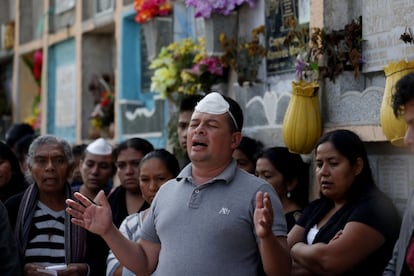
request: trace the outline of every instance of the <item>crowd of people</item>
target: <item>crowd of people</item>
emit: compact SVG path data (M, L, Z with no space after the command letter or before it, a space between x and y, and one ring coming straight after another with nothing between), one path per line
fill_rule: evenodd
M115 145L100 137L88 144L71 145L63 139L50 135L37 135L25 124L14 124L0 144L0 251L0 275L144 275L412 275L414 271L414 244L412 240L413 229L414 195L409 198L402 222L392 200L376 186L363 141L353 131L340 129L324 133L315 146L311 165L284 147L266 146L258 140L243 135L243 112L236 100L212 91L205 96L187 96L182 102L178 111L177 134L182 153L178 156L165 149L156 149L147 139L134 137ZM404 118L408 126L404 143L414 148L414 72L398 81L393 104L395 115ZM308 201L311 180L319 187L319 198Z

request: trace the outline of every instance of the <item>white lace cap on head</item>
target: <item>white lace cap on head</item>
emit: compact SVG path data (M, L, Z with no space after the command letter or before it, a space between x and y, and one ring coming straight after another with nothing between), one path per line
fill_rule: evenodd
M87 146L86 150L90 153L98 155L108 155L112 154L112 150L113 150L112 146L102 138L98 138Z
M230 106L229 104L223 97L220 93L214 92L212 92L208 94L196 105L195 110L196 111L210 114L219 115L223 114L227 112L232 119L233 122L237 130L238 129L239 129L236 121L233 115L230 110Z

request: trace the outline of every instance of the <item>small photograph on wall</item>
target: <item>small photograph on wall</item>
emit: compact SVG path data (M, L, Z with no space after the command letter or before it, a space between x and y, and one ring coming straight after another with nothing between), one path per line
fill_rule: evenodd
M274 75L280 73L293 71L295 59L298 53L302 50L298 47L301 43L297 41L290 42L287 46L286 41L289 35L293 32L309 28L310 8L310 0L265 0L265 13L266 35L266 45L268 52L266 60L267 72L268 75Z
M76 69L75 64L70 64L59 66L56 70L56 78L55 117L55 124L56 128L71 127L75 126L76 122L76 112L74 112L76 109Z

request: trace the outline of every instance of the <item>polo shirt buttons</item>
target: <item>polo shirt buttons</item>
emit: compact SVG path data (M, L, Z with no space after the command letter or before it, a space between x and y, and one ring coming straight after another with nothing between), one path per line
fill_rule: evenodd
M200 191L200 189L196 188L198 189L193 190L193 191L192 195L190 199L189 206L191 208L196 209L200 206L201 200L201 195L199 195Z

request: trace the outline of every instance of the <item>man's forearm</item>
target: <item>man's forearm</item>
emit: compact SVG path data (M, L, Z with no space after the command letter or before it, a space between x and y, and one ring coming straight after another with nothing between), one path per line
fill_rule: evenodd
M286 239L285 237L276 237L272 235L268 237L260 240L259 244L259 248L263 265L264 270L267 275L281 276L282 275L290 275L291 265L291 261Z
M120 231L113 225L112 225L109 231L104 235L102 237L108 245L114 254L121 264L137 274L142 275L150 275L149 267L149 263L146 255L143 248L137 242L131 241L124 237Z

